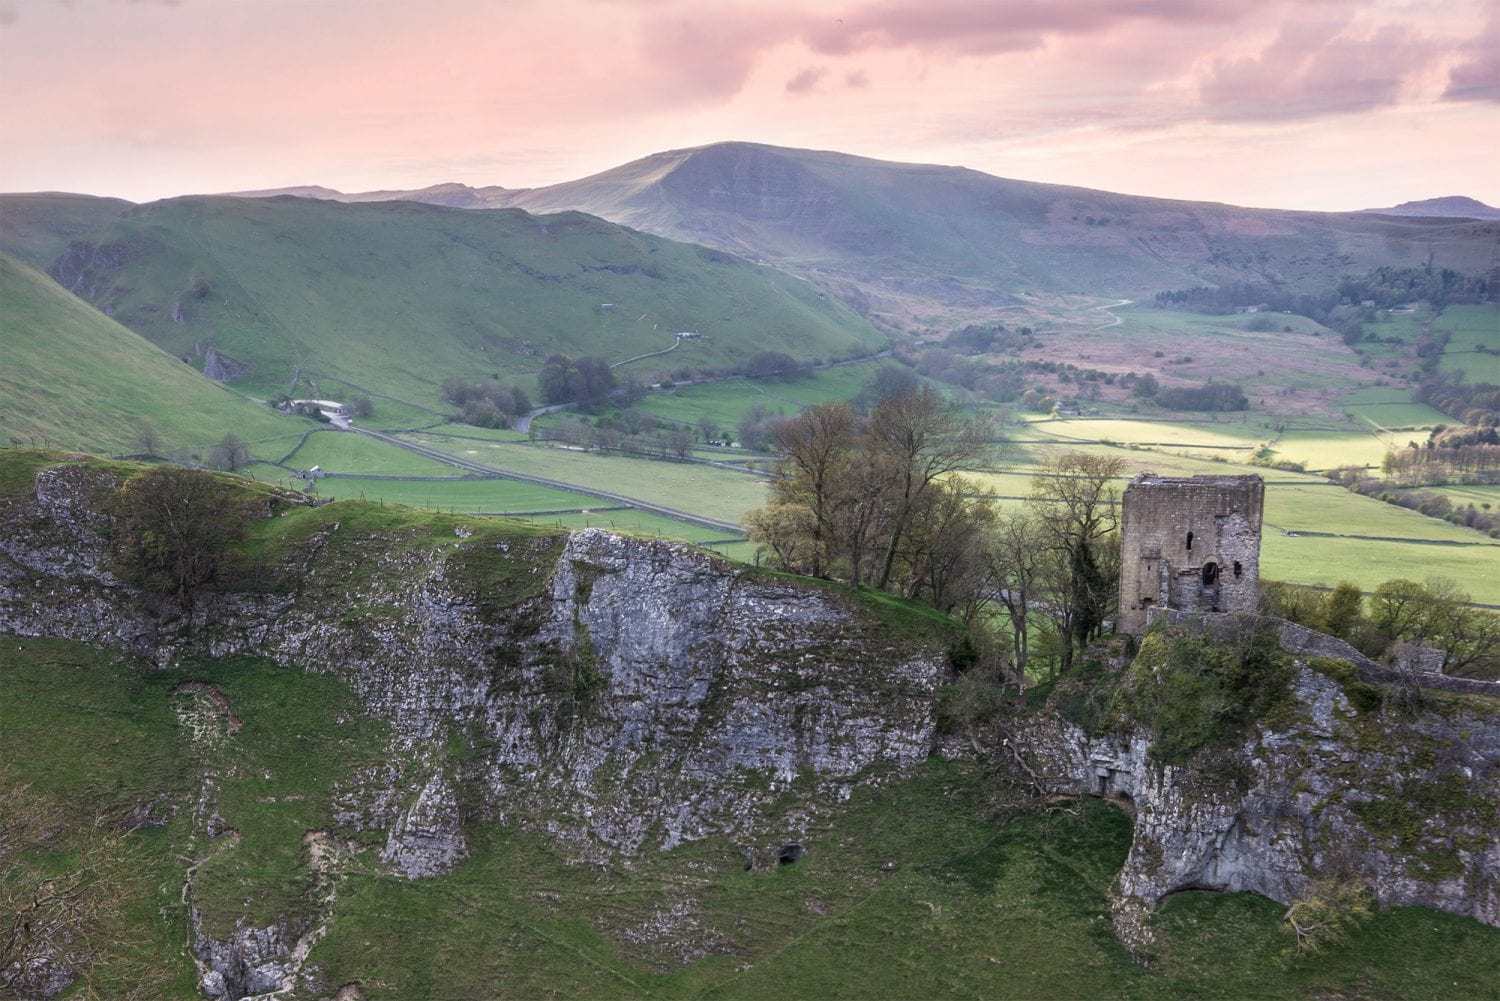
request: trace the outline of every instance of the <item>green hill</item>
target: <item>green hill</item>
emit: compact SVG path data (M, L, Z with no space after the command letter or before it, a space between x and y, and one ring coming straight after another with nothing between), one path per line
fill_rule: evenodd
M252 442L293 435L310 425L306 420L281 416L222 387L83 302L28 265L0 253L0 440L115 453L134 451L143 425L153 426L169 450L201 450L231 431Z
M44 271L75 240L88 238L132 206L130 201L67 193L43 192L39 193L0 195L0 250Z
M868 353L883 343L869 323L805 282L714 250L677 243L576 213L539 217L518 210L470 211L399 202L351 204L290 198L193 197L130 208L88 240L74 240L49 270L60 283L159 345L211 374L268 393L290 392L300 376L302 391L342 396L350 386L433 407L445 377L491 374L526 384L549 353L598 354L614 362L671 348L678 331L702 333L667 354L633 363L629 371L643 377L687 367L730 367L763 350L780 350L809 360Z
M659 235L727 250L813 279L870 315L902 326L923 326L936 315L1014 305L1018 296L1065 294L1142 298L1164 289L1248 281L1319 287L1338 277L1384 265L1436 265L1474 274L1494 268L1500 225L1474 208L1456 212L1452 199L1436 200L1444 211L1376 210L1384 214L1296 212L1147 197L1003 178L954 166L890 162L833 152L729 142L657 153L584 178L530 190L443 184L421 189L348 194L325 188L289 188L271 192L343 201L397 199L474 208L512 206L535 212L582 211Z
M1456 219L1390 218L1358 213L1293 212L1154 198L1001 178L959 167L889 162L835 153L740 142L659 153L580 180L527 191L501 192L492 198L533 211L581 210L662 235L716 247L794 270L877 310L918 319L928 310L1004 306L1015 294L1072 293L1140 298L1163 289L1241 281L1312 285L1382 265L1434 264L1472 273L1493 268L1500 223Z

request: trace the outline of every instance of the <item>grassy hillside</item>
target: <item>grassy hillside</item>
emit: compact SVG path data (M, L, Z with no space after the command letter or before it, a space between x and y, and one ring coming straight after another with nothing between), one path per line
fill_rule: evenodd
M231 431L273 453L275 440L295 441L295 435L312 425L305 420L282 416L217 384L67 292L41 272L0 253L0 440L111 453L133 451L142 425L153 426L169 449L203 450Z
M663 152L575 182L494 196L537 212L575 208L656 233L727 249L820 278L832 287L850 284L888 309L916 318L933 309L1006 305L1013 293L1068 292L1138 298L1161 289L1248 279L1310 285L1382 264L1435 264L1473 273L1491 268L1500 225L1495 222L1264 210L1153 198L1004 179L957 167L885 162L836 153L725 142L700 148Z
M131 207L132 203L119 199L64 193L45 192L21 194L0 194L0 252L10 254L44 271L65 250L71 241L86 239Z
M361 391L435 407L441 382L449 376L495 375L528 384L548 353L599 354L614 362L672 347L677 330L702 333L667 354L633 363L628 371L643 378L683 367L730 365L772 348L809 360L868 352L882 342L870 325L805 282L715 251L673 242L574 213L539 218L516 210L475 212L399 202L351 205L305 199L182 198L133 208L52 263L51 272L61 283L174 354L234 375L234 382L268 393L298 391L341 397Z

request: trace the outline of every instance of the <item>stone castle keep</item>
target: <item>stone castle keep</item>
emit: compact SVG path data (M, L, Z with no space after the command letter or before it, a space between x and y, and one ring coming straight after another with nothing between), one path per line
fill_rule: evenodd
M1265 482L1258 476L1216 476L1166 477L1144 472L1126 487L1123 498L1119 629L1137 635L1145 631L1152 608L1205 612L1257 612L1259 600L1258 567Z

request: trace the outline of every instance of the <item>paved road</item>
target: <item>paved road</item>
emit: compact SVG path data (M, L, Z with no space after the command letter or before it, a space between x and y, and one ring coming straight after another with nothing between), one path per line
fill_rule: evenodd
M502 469L452 455L448 453L401 439L385 433L359 428L351 428L354 432L371 437L461 469L491 477L509 479L536 484L602 499L640 510L661 515L691 524L739 535L744 531L738 524L709 518L665 506L650 503L634 498L562 481Z

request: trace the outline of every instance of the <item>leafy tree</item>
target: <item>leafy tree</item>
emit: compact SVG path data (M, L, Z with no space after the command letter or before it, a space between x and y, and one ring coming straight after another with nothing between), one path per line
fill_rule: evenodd
M159 433L152 424L147 423L141 425L137 431L134 443L135 450L138 454L146 456L159 457L164 447L162 439Z
M219 580L229 563L232 545L243 536L245 513L235 487L214 476L177 467L161 467L126 481L113 500L112 563L119 576L146 590L172 599L189 609L198 590Z
M1346 581L1339 583L1329 595L1324 605L1322 620L1324 631L1336 637L1348 639L1363 614L1363 596L1361 590L1355 585Z
M374 414L374 402L367 396L360 395L353 398L348 405L348 412L351 417L358 419L367 419Z

